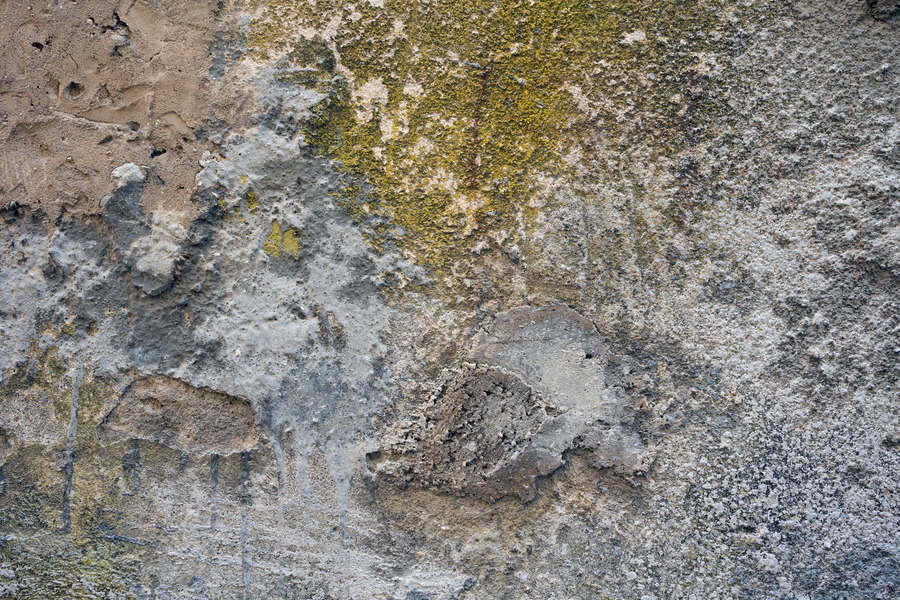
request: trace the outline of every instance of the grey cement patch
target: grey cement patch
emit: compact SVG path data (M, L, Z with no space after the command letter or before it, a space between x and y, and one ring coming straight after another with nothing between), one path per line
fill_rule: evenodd
M396 256L376 256L329 196L340 183L319 161L306 155L297 139L283 137L266 128L246 133L226 148L224 161L208 162L198 178L205 185L234 186L222 196L226 212L239 209L213 236L212 247L204 251L198 270L213 274L223 292L221 308L199 319L194 334L196 341L217 347L215 358L192 372L187 368L182 373L192 381L217 389L227 389L252 400L264 428L276 445L291 439L297 455L307 457L314 447L324 449L341 495L346 496L352 477L361 468L371 416L385 409L391 380L383 365L384 346L378 334L392 315L378 293L379 278L404 266ZM276 224L281 232L292 231L300 243L297 257L266 253L264 247ZM259 205L251 210L244 197L251 190Z
M502 367L518 373L559 409L559 414L547 435L538 436L533 442L538 448L557 455L577 445L592 449L597 467L612 468L623 474L641 474L646 472L652 461L652 451L646 447L639 429L639 411L647 409L640 399L626 393L620 383L631 374L633 361L625 357L616 357L590 320L565 307L552 306L538 309L518 308L499 314L488 332L480 334L472 354L477 360Z

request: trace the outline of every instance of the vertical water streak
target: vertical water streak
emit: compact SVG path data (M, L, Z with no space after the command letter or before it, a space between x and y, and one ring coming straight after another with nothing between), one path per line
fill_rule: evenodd
M209 464L210 470L210 531L208 551L208 561L211 565L216 555L216 539L218 511L218 490L219 468L219 455L216 453L211 453Z
M336 445L330 445L326 447L325 456L329 471L336 488L339 511L339 521L338 525L339 537L342 547L346 541L350 491L356 474L361 468L361 459L364 454L364 446L358 443L350 446Z
M80 364L76 367L73 377L72 388L72 395L70 405L70 417L67 434L67 440L65 452L65 482L61 510L62 531L67 534L71 532L71 495L73 483L75 452L74 448L77 432L77 424L82 376L82 368Z
M122 462L123 471L130 485L130 495L136 495L140 488L140 473L141 469L140 448L140 443L138 438L132 438L131 443L131 448L123 455Z
M271 442L275 456L278 471L277 490L277 500L278 506L277 527L280 534L284 533L286 529L285 520L284 497L284 491L287 479L286 464L283 443L283 430L278 432L268 429L267 434ZM283 555L279 552L278 557L278 578L276 588L278 598L285 598L285 593L284 584L285 576L284 572L285 564Z
M249 515L248 517L250 496L249 490L250 480L250 456L248 450L241 452L241 480L240 501L241 507L240 512L241 522L240 526L241 548L242 580L244 591L244 600L251 600L251 570L249 536Z
M213 453L210 458L210 475L211 499L210 528L212 532L216 532L217 523L218 501L218 487L219 465L219 454Z

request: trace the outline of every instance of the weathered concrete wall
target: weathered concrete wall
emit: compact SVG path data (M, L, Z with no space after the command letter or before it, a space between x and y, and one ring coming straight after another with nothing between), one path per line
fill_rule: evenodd
M770 1L675 0L252 0L50 0L42 4L0 0L0 294L0 598L572 599L577 598L891 598L900 595L900 404L898 396L900 253L900 8L895 0Z

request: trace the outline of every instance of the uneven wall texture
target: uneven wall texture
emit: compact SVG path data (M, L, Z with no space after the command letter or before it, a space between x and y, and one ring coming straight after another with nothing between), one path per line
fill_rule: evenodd
M549 599L887 599L900 597L900 11L897 0L0 0L0 598L404 600Z

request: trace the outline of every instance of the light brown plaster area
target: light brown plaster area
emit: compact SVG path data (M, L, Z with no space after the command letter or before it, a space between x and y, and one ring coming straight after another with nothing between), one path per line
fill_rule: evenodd
M0 194L7 203L40 211L51 219L62 213L78 216L100 213L100 199L113 189L112 169L133 162L148 178L143 203L151 211L163 206L187 223L195 210L190 199L202 152L212 149L210 124L215 121L240 126L242 86L226 85L223 65L227 60L231 21L215 0L83 0L50 3L0 2L0 33L6 41L0 51Z
M181 380L163 376L153 376L133 382L126 390L119 401L98 427L98 435L104 443L137 438L152 441L192 454L216 454L227 455L255 448L259 441L259 434L250 404L242 399L208 389L194 387Z

